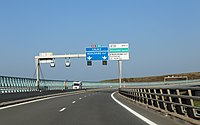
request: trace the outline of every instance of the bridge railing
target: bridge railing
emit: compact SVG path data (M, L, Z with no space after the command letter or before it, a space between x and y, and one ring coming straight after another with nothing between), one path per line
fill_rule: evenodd
M200 124L200 87L178 88L152 88L143 87L139 88L119 88L119 93L126 97L134 102L139 103L151 108L158 110L167 114L169 114L193 123L196 124Z
M0 76L0 94L3 93L9 93L24 92L28 92L39 91L36 85L36 79L26 78L12 77L4 76ZM58 80L41 80L40 83L40 89L43 90L61 90L65 89L64 85L64 81Z

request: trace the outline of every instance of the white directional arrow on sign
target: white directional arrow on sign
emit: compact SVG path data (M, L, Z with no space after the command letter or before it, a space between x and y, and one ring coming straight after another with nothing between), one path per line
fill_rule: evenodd
M101 57L105 60L108 58L105 56Z
M86 58L89 60L91 60L93 58L90 56Z

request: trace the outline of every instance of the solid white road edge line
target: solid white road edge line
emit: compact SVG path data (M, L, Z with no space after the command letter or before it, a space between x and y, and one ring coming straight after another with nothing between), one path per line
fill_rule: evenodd
M66 108L62 108L59 112L63 112Z
M61 96L57 96L44 98L30 101L16 104L3 107L0 108L0 110L9 108L18 106L32 103L41 101L55 98L60 97L64 96L63 95Z
M116 92L113 92L111 95L112 99L120 105L133 114L142 120L150 125L157 125L157 124L146 118L135 111L130 108L119 101L113 96Z
M32 103L46 100L60 97L68 96L70 95L57 95L59 96L55 96L43 98L30 101L20 103L6 106L2 107L0 107L0 111L1 110L14 107L23 105Z
M23 105L32 103L46 100L60 97L68 96L70 95L58 95L60 96L55 96L43 98L35 100L24 102L16 104L6 106L2 107L0 107L0 111L1 110L14 107Z

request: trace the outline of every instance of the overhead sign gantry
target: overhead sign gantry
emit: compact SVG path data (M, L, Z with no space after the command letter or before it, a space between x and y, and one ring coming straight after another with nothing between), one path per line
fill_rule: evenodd
M55 67L55 59L58 58L64 58L65 60L65 65L66 67L70 67L71 64L70 59L73 58L85 58L87 62L87 65L90 66L92 65L92 61L102 61L103 66L104 65L107 65L107 61L110 60L118 60L119 77L120 89L121 87L122 69L122 61L125 60L129 60L129 44L127 43L123 43L125 44L109 44L109 48L105 46L102 47L101 45L93 45L90 47L86 48L86 50L84 54L73 54L55 55L50 52L44 53L40 53L39 56L35 56L36 70L36 77L37 81L36 82L36 87L37 85L39 90L39 75L40 77L39 72L40 63L49 63L51 67Z
M36 70L36 85L38 88L39 90L39 78L40 80L39 75L40 77L39 72L40 63L50 63L51 68L52 67L55 67L55 59L58 58L65 58L65 66L68 67L71 65L69 59L67 62L66 59L75 58L85 58L85 54L71 54L57 55L53 55L53 53L49 52L45 53L40 53L39 56L35 56Z

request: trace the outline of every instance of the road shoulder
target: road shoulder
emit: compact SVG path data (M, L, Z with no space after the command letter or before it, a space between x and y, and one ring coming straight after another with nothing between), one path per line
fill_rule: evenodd
M129 100L125 98L117 92L117 93L114 94L114 97L119 101L133 110L138 113L150 120L154 122L159 125L167 125L171 124L176 125L184 125L188 124L183 121L173 117L169 116L170 115L166 116L166 115L161 113L161 112L156 111L144 106L144 105L139 104Z

